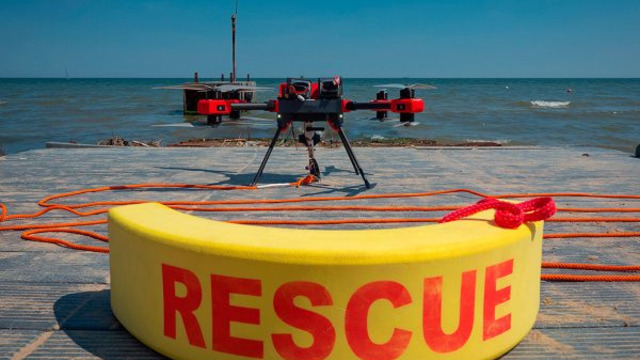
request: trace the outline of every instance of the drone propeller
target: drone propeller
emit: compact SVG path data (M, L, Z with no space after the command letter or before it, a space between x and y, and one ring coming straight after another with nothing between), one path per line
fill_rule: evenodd
M223 84L215 87L215 91L216 90L223 92L229 92L234 91L243 92L266 91L273 90L273 88L267 87L250 86L244 85L227 84Z
M420 125L420 123L418 122L412 121L410 122L401 122L397 124L394 124L393 127L403 127L401 126L407 127Z
M203 83L188 83L186 84L178 85L174 85L154 87L151 89L174 90L182 90L205 91L210 91L231 92L233 91L244 92L265 91L272 90L272 88L266 87L250 86L246 85L226 84L214 85Z
M159 124L154 124L150 126L152 127L181 127L190 128L195 127L195 125L191 123L185 122L182 122L180 123Z
M173 90L184 90L203 91L214 90L215 88L216 87L203 83L187 83L189 84L176 85L164 86L154 87L151 89Z
M374 85L374 87L383 88L405 89L407 88L413 90L418 89L431 90L436 89L438 88L432 85L419 83L413 84L408 84L392 83L390 84Z

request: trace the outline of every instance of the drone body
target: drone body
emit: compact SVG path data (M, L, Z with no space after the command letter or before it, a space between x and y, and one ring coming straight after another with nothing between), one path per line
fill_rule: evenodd
M315 82L305 79L288 78L285 83L280 84L278 98L261 103L249 103L240 99L207 99L198 101L198 113L208 116L208 123L218 123L222 121L222 116L229 115L233 112L247 110L261 110L275 113L278 127L267 152L251 185L256 184L281 133L285 132L294 121L304 123L304 134L300 134L299 141L307 146L309 157L309 164L307 168L312 176L320 177L319 167L314 155L314 147L319 140L318 130L323 132L324 128L314 126L314 122L325 121L338 133L353 166L355 173L361 175L366 187L371 188L369 183L355 156L347 138L342 129L344 121L343 113L359 110L370 110L375 111L379 119L386 117L388 111L400 114L400 122L409 123L414 121L415 114L424 111L424 101L416 97L413 89L408 85L400 90L400 98L389 100L384 90L378 92L376 99L369 102L356 102L343 98L343 85L342 78L337 76L330 78L320 78Z

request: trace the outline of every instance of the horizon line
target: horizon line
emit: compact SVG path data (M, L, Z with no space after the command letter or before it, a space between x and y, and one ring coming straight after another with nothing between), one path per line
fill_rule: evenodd
M456 79L564 79L614 79L635 80L640 79L640 76L622 77L430 77L408 76L396 77L398 76L384 77L377 76L373 77L362 76L352 77L343 76L344 79L439 79L443 80ZM32 77L16 76L4 77L0 76L1 80L10 79L44 79L51 80L55 79L66 80L114 79L189 79L192 77L160 77L152 76L130 77L71 77L67 78L58 76L54 77ZM278 79L295 78L316 79L320 77L316 76L306 76L302 77L284 76L263 76L259 77L251 77L250 80L261 79ZM200 79L212 80L219 79L218 77L200 77ZM246 81L244 77L243 79L237 81ZM224 81L229 81L226 77Z

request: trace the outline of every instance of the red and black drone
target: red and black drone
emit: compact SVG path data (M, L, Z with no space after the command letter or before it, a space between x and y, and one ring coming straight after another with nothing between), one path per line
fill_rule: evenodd
M279 86L279 93L276 99L260 103L251 103L241 99L227 99L217 98L200 100L197 106L198 114L207 115L208 124L220 123L224 116L248 110L261 110L275 113L278 127L251 185L256 185L264 169L274 147L281 134L285 132L294 122L302 122L304 131L299 137L299 141L307 147L309 159L307 169L312 176L320 177L320 169L314 155L316 145L320 140L319 131L325 131L322 127L314 126L316 122L326 121L330 127L337 132L356 173L362 177L366 188L371 188L343 130L344 119L343 113L359 110L371 110L376 112L376 117L381 120L385 118L388 111L399 114L401 123L410 124L415 120L415 114L424 111L424 100L416 97L414 90L418 88L428 88L421 85L405 85L395 84L381 85L381 87L400 87L400 96L396 99L388 99L386 90L380 90L376 95L376 99L369 102L356 102L343 98L343 82L341 77L320 78L316 81L302 78L289 78Z

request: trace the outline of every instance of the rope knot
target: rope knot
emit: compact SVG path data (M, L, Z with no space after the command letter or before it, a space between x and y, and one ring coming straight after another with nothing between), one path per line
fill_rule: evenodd
M443 223L458 220L488 209L496 209L495 220L497 225L503 228L513 229L517 228L525 222L539 221L548 219L556 213L555 201L549 197L541 197L517 204L499 200L495 198L486 198L473 205L462 208L444 216L439 222Z

